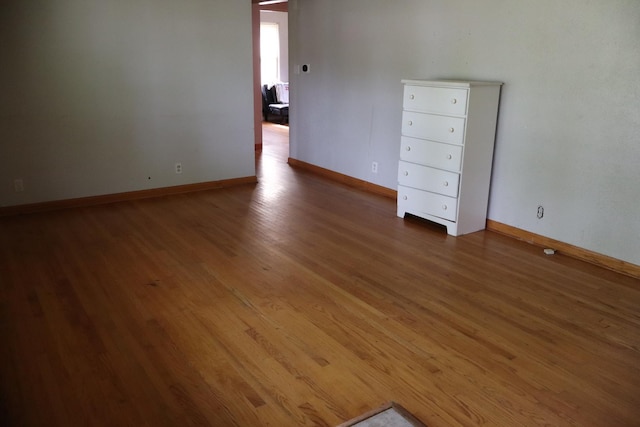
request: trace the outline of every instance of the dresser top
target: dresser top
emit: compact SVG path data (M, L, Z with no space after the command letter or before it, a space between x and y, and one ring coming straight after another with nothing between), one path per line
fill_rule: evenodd
M419 86L428 86L449 87L468 88L474 86L499 86L503 84L502 82L486 81L476 81L454 80L421 80L403 79L401 82L404 84Z

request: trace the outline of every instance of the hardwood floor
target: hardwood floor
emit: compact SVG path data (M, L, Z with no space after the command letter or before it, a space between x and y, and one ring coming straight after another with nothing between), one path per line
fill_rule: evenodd
M640 426L640 281L562 256L545 256L540 249L488 231L452 238L436 226L416 219L397 219L393 200L357 191L287 166L285 128L266 129L264 152L257 158L260 183L240 187L48 213L0 218L0 418L8 426L333 426L393 399L430 426Z

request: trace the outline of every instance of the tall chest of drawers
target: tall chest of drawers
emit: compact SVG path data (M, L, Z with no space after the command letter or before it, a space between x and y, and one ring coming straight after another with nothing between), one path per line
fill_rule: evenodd
M398 191L397 216L404 217L408 213L446 226L448 234L456 236L485 229L500 90L502 82L402 80L404 86L400 158L398 172Z

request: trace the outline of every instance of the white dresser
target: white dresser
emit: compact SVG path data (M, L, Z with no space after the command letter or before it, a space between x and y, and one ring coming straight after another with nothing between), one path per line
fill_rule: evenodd
M409 213L446 226L448 234L456 236L481 230L485 228L500 91L502 82L403 80L404 88L400 158L398 172L398 192L397 215L403 217Z

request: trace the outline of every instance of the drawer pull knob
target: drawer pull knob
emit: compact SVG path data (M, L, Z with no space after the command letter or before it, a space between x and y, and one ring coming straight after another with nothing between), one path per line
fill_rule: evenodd
M405 176L408 176L409 174L408 170L407 172L406 170L404 173Z
M452 127L450 127L449 130L450 133L453 133L455 129Z
M443 184L444 187L448 187L449 183L446 181L444 181Z
M443 206L442 204L442 209L445 210L447 210L447 206L445 203Z
M448 159L452 159L452 155L450 154L449 154L445 157Z
M406 151L411 151L411 147L409 146L407 146L406 149Z
M408 198L405 194L403 197L403 200L407 200Z
M412 100L416 98L415 97L412 93L409 98Z
M452 98L451 101L452 104L456 104L457 103L457 99L456 98Z
M410 119L408 122L409 127L410 125L411 127L413 123Z

